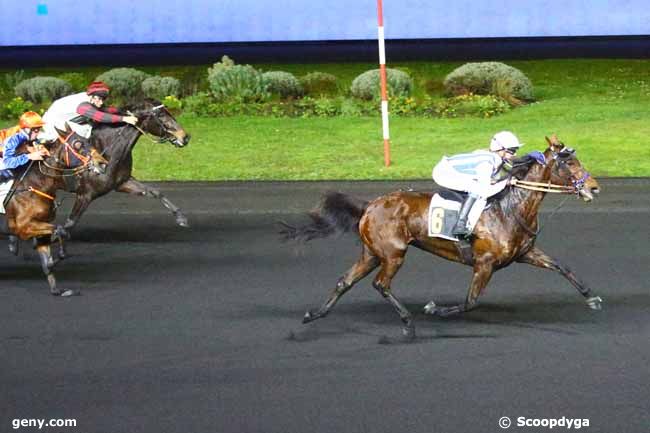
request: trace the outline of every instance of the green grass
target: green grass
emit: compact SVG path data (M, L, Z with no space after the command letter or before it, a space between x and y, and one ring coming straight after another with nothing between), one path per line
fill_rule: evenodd
M429 178L432 167L442 155L473 150L487 145L492 134L503 129L513 130L526 145L524 151L545 148L544 136L556 133L565 143L576 148L581 161L596 176L650 176L650 60L546 60L506 62L524 71L532 81L539 101L494 118L441 119L390 117L392 164L388 169L383 166L383 149L380 117L301 118L297 119L252 117L202 118L180 116L179 121L193 137L189 146L183 150L141 139L135 150L135 176L148 180L280 180ZM337 76L345 89L359 73L376 66L372 64L338 64L254 65L265 70L284 70L300 75L313 71L329 72ZM437 63L411 62L389 65L407 69L416 80L415 97L423 97L425 81L439 81L461 63ZM147 71L181 75L192 67L143 68ZM29 70L28 75L44 72ZM51 74L65 72L49 70Z

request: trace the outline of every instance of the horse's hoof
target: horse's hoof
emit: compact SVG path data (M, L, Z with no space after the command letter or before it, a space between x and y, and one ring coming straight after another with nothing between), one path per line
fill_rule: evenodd
M13 236L9 236L8 241L8 248L11 254L12 254L17 257L19 250L19 242L17 237Z
M314 318L311 312L309 311L307 311L304 316L302 322L304 324L308 323L314 320Z
M190 226L188 221L186 217L182 215L180 215L176 217L176 221L177 225L178 225L185 228L189 228Z
M593 297L589 298L586 301L588 307L591 309L599 311L602 310L602 300L603 299L598 296Z
M60 293L60 297L80 296L81 294L82 293L78 290L75 290L69 289Z
M435 315L435 310L436 312L437 307L434 301L432 300L424 306L423 311L424 314Z
M415 327L413 326L407 326L402 328L402 337L405 342L410 342L414 340L415 340Z

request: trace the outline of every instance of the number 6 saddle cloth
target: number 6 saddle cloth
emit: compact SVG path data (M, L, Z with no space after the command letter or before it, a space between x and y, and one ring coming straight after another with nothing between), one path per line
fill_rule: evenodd
M460 240L451 233L458 219L460 208L466 196L466 194L450 190L442 190L432 197L429 208L428 217L428 235L453 241L458 241ZM473 230L481 215L486 206L486 201L478 199L468 215L468 226L470 230Z

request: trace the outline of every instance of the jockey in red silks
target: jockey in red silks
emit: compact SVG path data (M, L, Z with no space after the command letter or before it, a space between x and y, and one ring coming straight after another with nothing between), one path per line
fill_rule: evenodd
M438 185L457 191L467 192L468 194L461 207L458 220L452 233L457 236L463 237L471 234L471 230L467 227L468 217L472 208L476 206L484 207L488 198L496 194L505 188L508 183L508 179L500 179L500 174L504 164L512 160L518 148L523 145L514 134L508 131L502 131L492 137L488 150L481 149L470 153L454 155L449 157L445 156L434 168L432 173L433 179Z
M99 80L90 84L86 91L61 98L53 102L43 116L46 126L39 138L46 141L56 139L56 132L54 128L65 129L66 121L76 133L86 138L90 137L93 123L120 123L124 122L133 125L137 123L137 117L130 115L122 116L115 107L102 108L110 92L109 86Z

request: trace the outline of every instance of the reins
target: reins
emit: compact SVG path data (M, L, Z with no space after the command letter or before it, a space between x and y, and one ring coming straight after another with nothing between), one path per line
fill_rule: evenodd
M576 192L576 188L571 186L566 185L562 185L552 184L551 182L545 183L536 182L519 180L515 178L512 178L510 184L516 187L527 190L544 192L553 193L568 194L572 194Z

